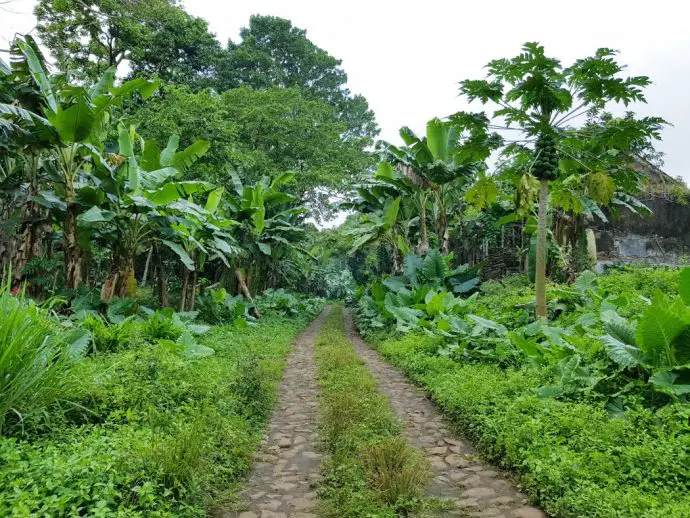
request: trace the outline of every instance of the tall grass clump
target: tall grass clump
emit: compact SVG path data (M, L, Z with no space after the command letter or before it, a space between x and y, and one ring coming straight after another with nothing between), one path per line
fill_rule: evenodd
M316 354L318 377L321 388L321 420L320 433L330 457L325 465L325 483L321 492L324 516L403 516L424 506L425 488L430 476L430 469L421 454L399 437L401 429L385 397L378 392L375 380L344 335L342 308L335 305L316 340Z
M5 284L0 290L0 433L5 432L11 422L20 423L28 416L39 412L56 400L62 392L71 363L66 344L58 335L56 326L44 312L33 303L25 299L23 292L14 297L10 292L9 285Z

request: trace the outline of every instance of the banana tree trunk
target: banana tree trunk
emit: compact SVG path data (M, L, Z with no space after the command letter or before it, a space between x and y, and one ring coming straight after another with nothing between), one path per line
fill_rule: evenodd
M427 225L427 219L426 208L422 206L420 214L420 232L418 248L418 255L425 255L428 251L429 247Z
M77 223L78 209L76 202L70 201L67 207L67 216L64 229L65 247L66 288L71 289L76 289L82 284L84 272L83 249L79 246L78 237L78 227Z
M101 299L105 301L110 301L114 296L125 297L135 297L137 292L137 285L135 277L135 254L127 251L118 250L114 252L111 261L110 271L101 289Z
M238 286L243 295L254 305L254 302L246 281L245 273L243 269L239 267L235 269L235 274L238 284ZM254 306L252 310L256 318L261 318L260 311Z
M167 286L167 279L165 271L163 265L162 257L159 249L156 245L155 256L156 254L156 268L158 275L158 284L159 300L161 307L169 307L169 300Z
M542 319L547 318L546 285L546 269L547 247L547 212L548 190L548 180L542 179L540 186L540 193L538 215L537 242L535 276L536 306L536 317Z
M195 307L196 286L198 278L198 273L196 270L190 273L190 283L187 288L187 303L186 305L187 311L194 311Z
M142 277L141 285L142 287L146 285L149 270L151 262L154 249L153 245L149 249L146 260L144 270Z
M179 308L179 312L184 312L186 307L187 299L187 293L189 281L190 274L190 270L183 266L183 280L180 298Z
M441 247L441 251L442 255L448 255L450 251L450 238L448 229L447 218L445 207L441 206L439 212L439 236Z

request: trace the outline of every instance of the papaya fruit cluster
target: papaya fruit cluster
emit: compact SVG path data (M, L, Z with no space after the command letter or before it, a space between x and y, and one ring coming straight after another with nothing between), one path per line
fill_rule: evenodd
M553 134L542 132L539 135L535 145L535 161L533 165L532 172L535 177L541 180L555 180L558 175L559 161L556 146L556 142Z

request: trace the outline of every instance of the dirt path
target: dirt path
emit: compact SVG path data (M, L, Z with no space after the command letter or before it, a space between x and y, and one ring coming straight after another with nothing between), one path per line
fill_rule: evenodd
M279 388L279 398L277 407L270 420L267 435L262 442L261 448L246 487L241 493L245 501L244 512L224 513L224 518L314 518L317 496L313 486L320 478L320 455L317 450L318 389L316 381L313 355L315 338L330 309L326 310L296 338L294 349L288 358L282 382Z
M458 506L457 510L445 513L444 516L470 516L504 518L546 518L545 513L527 504L527 496L521 493L495 469L479 461L467 441L456 436L450 431L450 427L434 404L426 398L423 391L410 383L366 344L355 330L350 311L344 313L346 333L378 382L379 391L389 399L391 405L405 429L404 434L409 443L424 452L431 464L435 476L430 489L432 494L455 502Z

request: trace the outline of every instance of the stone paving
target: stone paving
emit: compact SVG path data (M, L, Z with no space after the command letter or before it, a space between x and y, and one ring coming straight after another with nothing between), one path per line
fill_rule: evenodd
M318 388L316 381L313 352L316 335L330 310L326 310L296 338L293 352L289 356L280 387L278 405L271 418L266 436L263 441L247 485L241 494L244 502L243 511L222 514L224 518L315 518L317 501L316 486L320 479L320 469L321 455L318 451L317 434L318 404L317 400Z
M443 516L464 516L502 518L546 518L546 514L529 504L526 495L521 492L499 472L489 465L482 463L466 440L458 437L450 431L451 427L434 404L427 398L422 390L408 382L403 375L394 369L363 341L355 329L350 311L344 313L346 332L358 352L377 380L379 391L386 396L404 428L404 435L409 444L424 452L431 465L434 475L430 489L431 494L456 503L456 509L443 512Z

